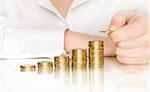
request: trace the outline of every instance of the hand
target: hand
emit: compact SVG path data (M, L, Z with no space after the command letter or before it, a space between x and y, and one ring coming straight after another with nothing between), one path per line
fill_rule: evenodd
M117 44L116 49L116 56L118 60L120 63L129 64L143 64L147 63L148 59L149 56L150 58L150 30L147 29L150 27L150 23L147 22L149 22L148 17L144 16L132 11L128 11L122 10L115 14L112 19L109 30L110 30L108 34L111 39Z

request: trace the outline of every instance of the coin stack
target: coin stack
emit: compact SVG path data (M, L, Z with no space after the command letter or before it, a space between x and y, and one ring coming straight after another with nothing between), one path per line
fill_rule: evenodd
M69 56L56 56L58 57L54 57L55 73L54 74L55 78L59 79L60 80L65 81L66 84L66 82L69 78L69 74L70 64L70 60Z
M20 71L23 72L34 72L36 69L35 65L31 64L24 64L20 66Z
M38 62L38 72L39 74L48 73L48 74L53 72L53 62L45 61L40 61L42 62Z
M103 41L90 41L89 44L89 67L103 67L104 63L104 50Z
M54 57L54 64L56 69L69 69L70 61L69 63L70 59L69 61L69 56L56 56L58 57Z
M80 68L86 68L87 64L87 50L85 49L73 49L72 52L72 67L73 69Z

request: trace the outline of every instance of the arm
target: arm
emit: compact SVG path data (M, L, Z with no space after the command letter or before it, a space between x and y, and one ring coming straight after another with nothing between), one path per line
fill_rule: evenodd
M104 41L104 55L107 56L114 56L115 54L115 45L110 39L96 36L86 34L69 31L66 31L65 36L65 50L68 51L69 51L74 48L84 48L88 49L88 42L94 40L100 40Z

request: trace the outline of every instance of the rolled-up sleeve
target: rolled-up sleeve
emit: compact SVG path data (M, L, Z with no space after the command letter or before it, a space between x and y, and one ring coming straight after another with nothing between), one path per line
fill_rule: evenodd
M42 57L52 57L57 55L61 55L64 51L64 37L65 29L63 28L53 28L49 27L45 28L40 26L31 25L33 24L28 21L22 20L11 20L5 17L0 16L0 58L23 58Z

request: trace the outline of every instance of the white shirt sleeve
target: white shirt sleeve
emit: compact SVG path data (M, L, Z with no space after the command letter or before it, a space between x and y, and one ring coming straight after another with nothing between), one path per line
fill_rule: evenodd
M62 54L64 50L64 31L65 29L58 28L60 29L52 28L54 29L48 28L44 28L40 26L38 27L33 25L30 21L24 20L13 20L9 19L6 17L0 16L0 58L23 58L42 57L53 57L53 56Z

